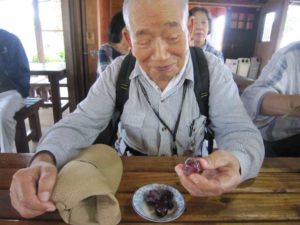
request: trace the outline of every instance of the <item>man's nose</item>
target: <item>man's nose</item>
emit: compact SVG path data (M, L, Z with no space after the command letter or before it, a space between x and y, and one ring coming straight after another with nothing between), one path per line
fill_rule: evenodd
M153 59L158 60L163 60L167 59L170 55L168 51L168 43L162 39L157 39L155 42L154 46L154 50L153 55L152 54Z

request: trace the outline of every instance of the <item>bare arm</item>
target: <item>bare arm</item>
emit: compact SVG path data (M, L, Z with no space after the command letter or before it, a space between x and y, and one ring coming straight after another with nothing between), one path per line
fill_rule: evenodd
M288 116L300 116L300 110L296 110L297 108L295 107L300 106L300 95L283 95L275 93L268 93L264 98L262 102L261 107L260 113L263 115L276 116L282 116L288 114L290 115Z

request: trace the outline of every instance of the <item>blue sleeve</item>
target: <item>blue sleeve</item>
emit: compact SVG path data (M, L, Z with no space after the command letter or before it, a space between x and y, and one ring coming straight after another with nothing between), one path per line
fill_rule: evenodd
M21 42L18 37L14 35L7 32L1 32L1 36L2 44L6 50L4 54L2 54L1 61L1 68L7 75L8 80L9 79L10 83L14 84L15 89L25 98L29 95L30 81L30 74L29 63L24 49Z
M30 71L28 59L26 55L25 51L20 40L16 38L15 42L15 46L14 44L15 49L11 52L15 55L11 58L15 60L15 74L12 74L16 76L17 86L18 91L20 92L23 97L27 97L29 95L30 81Z
M101 71L104 71L106 67L110 64L110 60L105 51L106 50L100 49L99 52L99 64L101 68Z

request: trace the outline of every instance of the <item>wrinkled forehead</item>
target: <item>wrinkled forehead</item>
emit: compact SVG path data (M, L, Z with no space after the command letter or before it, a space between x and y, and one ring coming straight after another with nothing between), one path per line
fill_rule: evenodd
M155 28L159 26L160 27L166 27L184 26L183 20L184 14L183 4L180 4L180 0L143 0L137 1L139 0L133 0L130 5L128 9L130 26L132 31L136 32L136 29L140 29L143 27L151 27Z

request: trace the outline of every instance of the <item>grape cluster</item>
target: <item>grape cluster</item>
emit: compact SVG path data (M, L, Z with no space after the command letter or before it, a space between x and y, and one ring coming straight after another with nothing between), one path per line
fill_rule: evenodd
M193 173L198 173L202 171L202 169L200 163L197 159L189 158L185 161L185 162L183 166L183 171L186 176L188 176Z
M168 214L168 210L174 209L174 203L173 199L174 195L173 194L170 190L164 189L150 189L144 196L144 200L148 206L153 207L156 215L161 218Z

